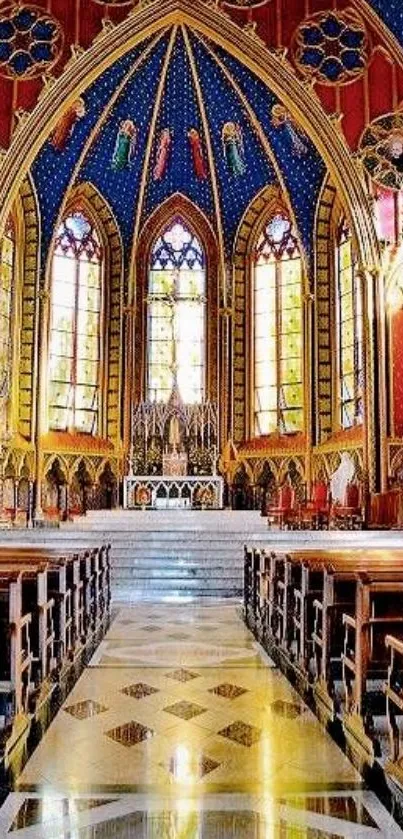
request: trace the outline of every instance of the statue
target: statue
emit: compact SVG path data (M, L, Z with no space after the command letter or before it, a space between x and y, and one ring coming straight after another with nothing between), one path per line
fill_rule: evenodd
M332 500L343 505L348 484L351 483L355 475L355 468L353 459L348 452L342 452L339 466L338 467L331 477L330 484L330 489Z
M181 439L179 423L178 416L174 415L170 418L169 427L169 446L171 451L175 452L179 451L181 443Z

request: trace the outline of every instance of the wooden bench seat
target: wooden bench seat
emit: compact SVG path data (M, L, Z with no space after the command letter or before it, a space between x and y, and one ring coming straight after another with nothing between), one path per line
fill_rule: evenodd
M250 584L255 614L251 627L270 655L280 656L280 665L290 674L290 667L299 685L313 696L318 707L328 723L338 714L345 720L354 715L368 721L374 707L384 714L381 685L386 678L389 664L385 641L388 634L403 640L403 551L359 550L353 552L346 550L321 551L313 548L302 551L259 551L259 562L256 553L247 575L256 577Z
M70 662L88 645L89 655L99 635L106 627L110 602L110 549L108 545L77 551L62 551L46 546L4 546L0 547L0 662L0 729L8 727L17 714L29 714L33 709L31 700L49 677L59 679L63 669L70 668Z

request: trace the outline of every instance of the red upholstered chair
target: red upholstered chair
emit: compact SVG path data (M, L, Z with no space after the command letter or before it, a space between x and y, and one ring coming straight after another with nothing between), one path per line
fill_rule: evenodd
M337 528L353 529L362 527L363 523L362 496L361 487L358 483L351 482L347 484L343 501L340 503L336 502L332 504L331 513L331 524Z
M278 524L281 529L290 524L294 517L296 512L295 501L295 492L292 486L288 484L284 484L279 489L276 503L267 507L267 515L269 528L273 524Z
M313 528L315 529L329 526L329 520L330 509L329 498L329 487L327 483L323 481L316 481L312 486L310 499L301 505L299 511L299 528Z
M383 493L379 493L371 495L371 527L390 529L394 527L398 528L402 526L402 491L397 488Z

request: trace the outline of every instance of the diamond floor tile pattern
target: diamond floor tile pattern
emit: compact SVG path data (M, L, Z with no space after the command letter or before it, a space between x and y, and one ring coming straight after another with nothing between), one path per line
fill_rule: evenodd
M130 685L122 689L121 692L126 695L139 700L145 697L150 696L159 692L159 689L153 687L145 683L140 682L135 684Z
M231 724L217 733L223 737L231 740L243 746L250 747L259 741L261 737L261 730L242 721L236 721Z
M207 709L189 701L183 700L172 705L164 708L163 710L167 713L171 714L180 718L184 720L189 720L206 712Z
M147 727L136 721L131 721L104 733L107 737L124 746L131 747L153 737L155 732Z
M248 692L247 689L239 687L239 686L227 683L223 683L213 688L209 689L209 692L221 697L227 699L231 700L239 697L244 694Z
M93 700L84 700L68 706L63 709L66 712L77 719L84 720L102 713L109 711L107 707Z

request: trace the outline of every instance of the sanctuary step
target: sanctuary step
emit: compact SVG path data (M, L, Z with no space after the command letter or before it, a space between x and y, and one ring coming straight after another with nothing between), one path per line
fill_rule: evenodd
M401 547L401 533L381 531L329 531L268 531L266 520L256 511L225 511L167 510L139 511L115 510L111 511L93 511L58 528L26 530L16 529L0 532L0 544L24 541L28 545L53 545L60 549L70 549L106 542L111 544L112 597L115 602L131 602L144 599L173 600L177 598L241 597L243 587L243 549L245 543L265 547L302 549L313 544L323 548Z

